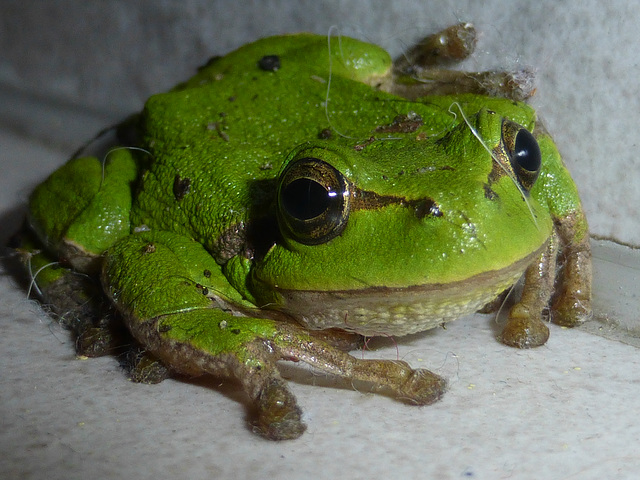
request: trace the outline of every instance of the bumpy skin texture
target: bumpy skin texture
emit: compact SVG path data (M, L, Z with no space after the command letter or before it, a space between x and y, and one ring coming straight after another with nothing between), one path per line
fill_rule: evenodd
M501 340L522 349L545 343L549 331L543 320L549 308L554 322L572 327L590 315L590 255L587 226L575 187L549 135L537 124L534 111L519 100L528 95L519 77L501 72L464 73L442 68L472 53L476 31L465 23L428 38L394 63L382 49L348 38L327 38L304 34L263 39L208 63L196 76L167 93L150 98L143 112L126 122L138 139L135 148L110 151L104 162L90 157L72 159L35 190L30 200L30 228L19 249L34 272L44 297L77 333L79 351L96 355L114 351L126 335L132 335L141 347L132 354L132 376L139 381L158 382L173 372L189 375L211 374L238 380L256 408L255 430L269 439L295 439L305 431L300 409L277 371L277 360L305 361L320 370L372 386L410 404L425 405L435 401L444 393L445 381L434 373L399 362L357 359L333 346L332 328L367 335L400 335L428 329L480 309L525 275L523 296L511 311ZM65 268L42 268L54 260Z

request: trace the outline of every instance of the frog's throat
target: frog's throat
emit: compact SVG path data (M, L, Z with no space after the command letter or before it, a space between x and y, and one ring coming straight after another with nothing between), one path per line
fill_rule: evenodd
M530 264L538 257L545 246L503 269L485 272L460 281L443 284L429 284L400 288L374 287L358 290L318 291L302 291L279 289L278 293L282 296L283 304L278 308L309 329L320 329L337 328L355 332L366 336L387 335L399 336L427 330L477 311L496 298L502 292L515 284Z

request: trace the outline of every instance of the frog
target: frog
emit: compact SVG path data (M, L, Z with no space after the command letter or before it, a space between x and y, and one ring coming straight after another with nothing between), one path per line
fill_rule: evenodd
M469 72L454 68L475 51L477 33L472 23L461 23L427 36L395 60L380 46L340 35L292 34L263 38L208 62L195 75L167 92L150 96L143 109L109 130L116 138L103 155L77 154L40 184L30 196L26 224L14 244L44 302L75 333L77 353L88 356L117 353L135 381L154 383L173 375L194 377L206 375L237 382L252 409L251 430L270 440L299 438L306 429L303 412L279 371L279 361L298 362L410 405L429 405L440 399L448 386L445 377L399 360L360 358L350 353L368 337L418 334L483 309L494 309L519 281L523 292L511 307L499 340L516 348L543 346L549 337L548 321L572 328L591 315L591 261L588 226L577 189L554 142L526 100L533 94L526 72ZM122 344L135 345L124 353Z

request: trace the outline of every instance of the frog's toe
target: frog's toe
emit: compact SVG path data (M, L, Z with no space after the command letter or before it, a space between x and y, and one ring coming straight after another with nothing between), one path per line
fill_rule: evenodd
M256 401L256 405L258 409L257 421L254 424L254 431L271 440L284 440L295 439L301 436L306 429L306 425L301 420L302 411L297 405L295 398L282 381L278 379L274 379L262 391Z
M551 318L552 322L558 325L566 327L574 327L583 323L592 317L592 311L590 306L590 302L577 298L562 297L558 302L554 303L551 313Z
M446 390L446 380L431 371L424 369L417 369L412 371L409 377L398 393L399 399L407 403L418 405L429 405L439 400Z
M97 357L113 353L121 346L128 335L120 318L111 307L102 292L98 283L84 275L80 275L65 269L58 269L58 278L49 283L38 284L47 309L53 313L61 325L72 331L75 337L75 343L76 353L81 356L92 357Z
M112 351L118 344L117 340L115 340L111 332L104 328L96 327L90 327L82 330L77 333L76 342L76 351L79 356L96 357L106 355Z
M524 349L537 347L545 344L549 337L549 330L547 326L538 316L532 316L521 304L517 304L511 311L508 319L501 336L501 340L504 344L515 347Z
M127 353L122 362L123 366L126 370L130 379L136 383L153 384L157 384L170 377L171 372L163 363L150 353L138 347L132 347Z

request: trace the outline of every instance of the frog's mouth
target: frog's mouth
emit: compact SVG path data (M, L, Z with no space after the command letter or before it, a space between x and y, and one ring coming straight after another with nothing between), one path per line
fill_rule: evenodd
M462 316L474 313L496 298L502 292L515 284L527 268L540 254L539 250L501 270L488 271L460 281L443 284L416 285L402 288L374 287L356 290L322 291L303 291L276 289L284 301L278 309L288 314L305 327L311 329L338 328L368 336L385 335L405 335L434 328Z

